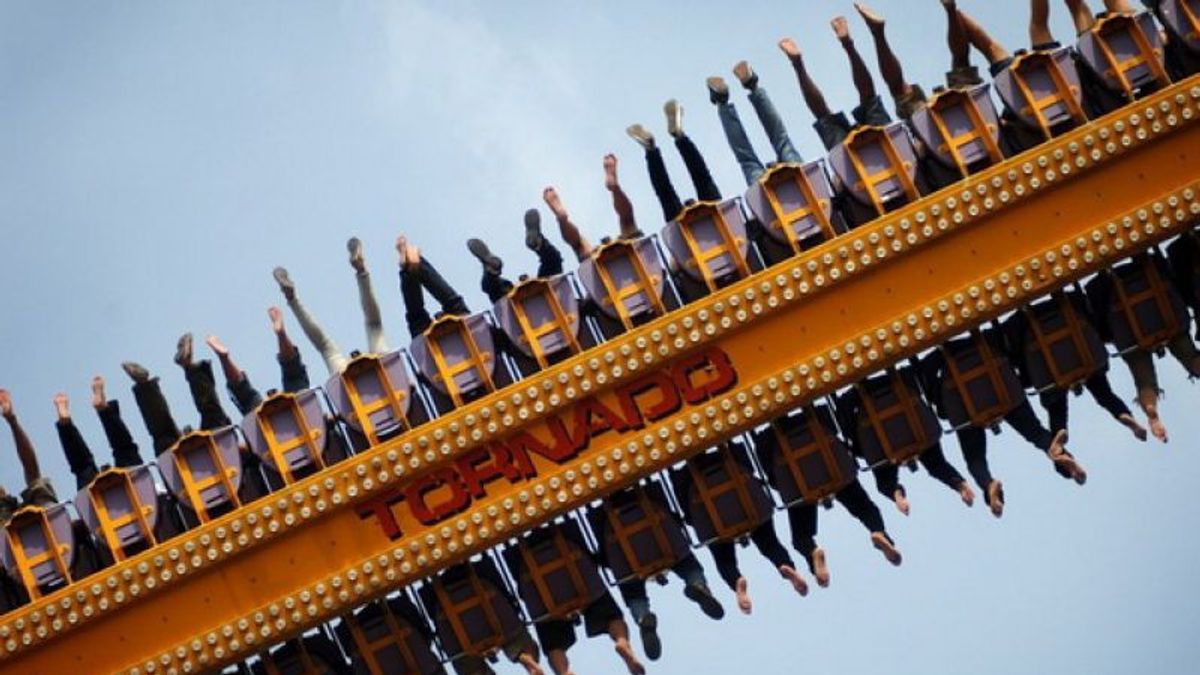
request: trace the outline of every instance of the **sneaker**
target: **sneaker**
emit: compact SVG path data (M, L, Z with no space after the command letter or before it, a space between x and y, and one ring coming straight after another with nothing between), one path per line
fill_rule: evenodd
M727 103L729 99L729 93L728 86L723 78L715 76L707 78L706 82L709 92L710 101L715 104L719 105Z
M676 99L670 99L664 105L663 109L667 119L668 134L676 139L683 135L683 109Z
M470 252L480 261L484 268L485 272L496 275L500 274L502 267L502 261L499 257L494 255L482 240L476 238L472 238L467 241L467 246Z
M652 661L657 660L661 657L662 651L662 647L660 638L657 633L657 616L652 612L648 612L638 623L639 631L645 655Z
M177 343L177 350L174 357L174 362L182 367L186 367L192 363L193 353L193 337L191 333L187 332L180 337Z
M282 266L273 268L273 276L284 296L289 300L294 296L295 290L295 286L286 269Z
M540 212L535 208L531 208L526 211L524 216L525 234L525 245L531 250L536 252L541 249L544 243L544 238L540 229Z
M758 77L746 60L741 60L733 67L733 72L745 89L753 91L757 87L758 81Z
M1003 514L1004 506L1004 493L1002 483L998 480L994 480L987 486L987 499L988 505L992 513L996 518L1000 518Z
M347 242L347 250L349 254L349 261L352 267L361 272L364 268L364 256L362 243L360 239L356 237L351 237Z
M717 599L713 596L709 587L704 583L698 583L694 584L687 584L684 590L684 595L690 600L698 604L707 617L718 620L724 617L725 613L723 607Z
M137 383L144 382L150 379L150 375L147 369L138 363L130 361L121 363L121 367L132 380Z
M639 124L634 124L626 128L626 133L638 143L646 150L652 150L655 146L655 140L653 134Z

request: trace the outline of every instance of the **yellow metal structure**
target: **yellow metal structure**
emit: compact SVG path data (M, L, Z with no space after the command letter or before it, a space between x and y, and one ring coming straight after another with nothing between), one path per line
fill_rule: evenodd
M1200 79L1192 78L1129 106L533 375L5 615L0 620L0 669L7 673L54 675L76 672L192 673L232 663L472 555L822 396L1180 233L1200 219ZM478 481L477 490L462 491L446 476L466 476L500 446L525 464L510 480Z

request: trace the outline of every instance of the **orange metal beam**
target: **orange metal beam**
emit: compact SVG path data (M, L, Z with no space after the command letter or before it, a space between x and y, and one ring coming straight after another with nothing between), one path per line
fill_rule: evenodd
M0 619L0 670L16 673L111 672L198 672L237 660L594 499L894 362L1174 235L1200 218L1200 79L1191 79L669 315L64 589ZM507 475L475 486L489 466Z

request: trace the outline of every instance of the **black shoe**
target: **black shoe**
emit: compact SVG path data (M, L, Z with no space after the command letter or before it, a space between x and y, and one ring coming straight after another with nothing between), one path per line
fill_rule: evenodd
M275 267L272 274L285 298L290 300L294 297L295 291L295 286L286 269L281 267Z
M180 337L177 343L177 350L174 357L174 362L182 367L187 367L192 363L193 355L193 336L189 331Z
M724 608L716 598L712 595L711 591L707 585L703 583L697 584L688 584L684 590L684 595L690 600L698 604L704 613L709 617L716 620L723 618L725 614Z
M469 250L482 264L486 272L492 274L499 274L502 269L502 261L499 257L494 255L483 241L476 238L468 239L467 246Z
M661 656L662 652L662 648L661 641L657 633L657 616L652 612L648 612L638 623L642 643L644 652L648 659L652 661L658 660Z
M148 381L150 377L148 370L140 364L129 361L121 363L122 368L131 379L136 383Z
M540 230L540 214L538 210L530 208L526 211L524 216L525 234L525 245L531 250L535 252L539 251L542 247L544 243L544 238Z
M714 104L719 105L727 103L729 99L729 93L728 86L723 78L714 76L707 78L706 83L709 91L710 101Z

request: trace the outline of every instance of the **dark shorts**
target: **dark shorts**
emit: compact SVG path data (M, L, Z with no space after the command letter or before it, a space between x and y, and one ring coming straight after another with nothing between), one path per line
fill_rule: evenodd
M1000 73L1008 69L1014 61L1014 57L1010 57L989 65L989 73L994 77ZM1032 46L1032 51L1051 51L1056 50L1062 47L1061 43L1055 41Z
M851 125L844 112L839 112L818 118L814 124L814 128L827 150L831 150L843 141L856 126L863 125L886 126L892 122L892 118L885 108L881 97L877 96L870 101L860 105L852 110L852 114L855 124Z
M611 593L606 591L603 595L586 607L582 613L586 636L593 637L607 632L609 623L622 617L622 613ZM547 619L534 625L544 653L559 649L566 650L575 643L575 633L573 621L561 619Z

